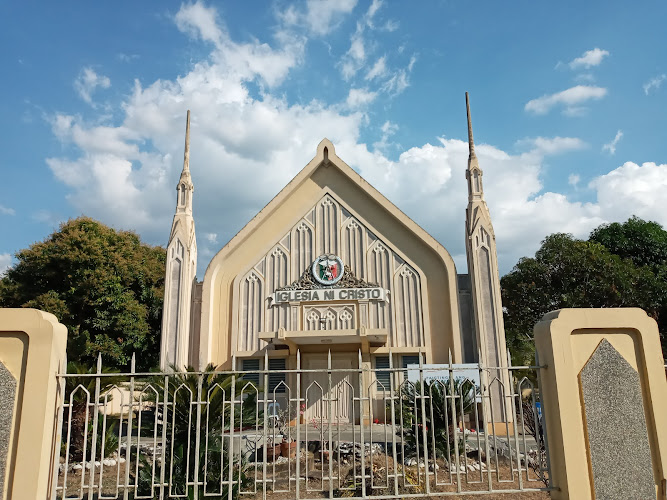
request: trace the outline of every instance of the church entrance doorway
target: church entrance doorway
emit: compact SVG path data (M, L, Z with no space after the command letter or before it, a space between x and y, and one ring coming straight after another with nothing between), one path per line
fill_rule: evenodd
M303 373L302 386L302 396L306 404L305 415L307 422L323 420L327 421L329 417L329 400L331 400L331 414L332 421L341 424L354 423L354 409L353 398L356 391L358 376L352 365L353 355L348 353L332 354L331 390L329 386L327 367L327 354L312 353L304 356L304 369L317 371Z

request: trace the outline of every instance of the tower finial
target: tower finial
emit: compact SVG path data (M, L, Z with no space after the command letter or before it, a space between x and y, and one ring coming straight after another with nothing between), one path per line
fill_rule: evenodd
M190 110L187 110L186 127L185 142L184 157L183 172L189 171L190 141Z
M468 92L465 93L466 97L467 119L468 127L468 131L469 153L470 157L475 157L474 141L473 136L471 118L470 106L469 101L469 96Z

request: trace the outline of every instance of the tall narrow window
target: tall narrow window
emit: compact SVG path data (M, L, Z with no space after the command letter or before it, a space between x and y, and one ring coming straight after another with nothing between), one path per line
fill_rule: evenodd
M179 192L180 197L180 201L179 204L183 206L185 205L186 189L185 185L183 184L181 184L179 189L180 193Z
M278 385L286 380L286 375L284 371L286 368L286 362L285 358L275 358L273 359L269 359L269 386L268 388L270 396L275 389L275 393L285 393L285 385Z
M376 356L375 359L376 379L377 381L376 387L378 391L386 390L388 393L391 389L390 382L391 373L392 372L388 371L389 367L389 356Z
M259 375L260 365L260 359L243 359L242 362L243 379L247 381L252 382L255 386L259 388L260 374ZM254 372L255 373L249 373L247 372Z

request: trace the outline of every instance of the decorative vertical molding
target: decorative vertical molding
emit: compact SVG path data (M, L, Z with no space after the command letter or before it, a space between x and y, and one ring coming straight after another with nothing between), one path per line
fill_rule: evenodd
M326 196L318 206L318 217L316 226L318 237L318 254L324 254L331 253L338 254L338 223L339 217L338 204L333 201L330 196Z
M363 234L365 229L355 218L351 217L343 223L341 230L341 255L344 261L350 268L355 276L365 278L365 269L363 239Z
M240 283L241 301L243 308L240 320L240 334L238 338L238 350L243 351L253 351L259 349L259 339L258 334L263 323L265 295L264 288L264 280L254 271L250 271Z
M392 281L391 262L389 250L377 239L375 243L368 252L367 279L368 282L377 283L382 287L390 290L390 298L393 286ZM391 319L391 311L393 300L388 303L384 302L374 302L369 304L369 328L386 328L391 331L392 322ZM390 335L390 342L395 342L393 335Z
M396 343L394 345L401 347L417 347L421 345L423 325L422 320L420 295L421 295L420 279L415 270L405 264L394 274L394 297L395 327L394 331Z
M266 272L265 276L266 282L266 290L270 292L288 284L290 273L290 259L284 247L276 246L266 257ZM276 331L281 327L289 330L289 320L286 305L275 306L266 308L265 301L262 306L266 309L266 325L261 331Z
M298 278L306 267L311 264L315 257L314 253L315 237L313 227L306 219L302 219L295 227L292 231L292 239L294 243L292 254L292 265L291 274L289 280L293 281Z

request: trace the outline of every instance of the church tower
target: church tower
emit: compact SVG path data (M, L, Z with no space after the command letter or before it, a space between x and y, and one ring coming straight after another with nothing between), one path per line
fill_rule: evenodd
M193 288L196 284L197 251L194 220L192 214L193 193L194 189L189 168L190 116L189 109L187 113L184 158L183 168L177 187L177 202L167 249L164 302L163 313L161 342L160 365L162 370L170 370L172 365L181 370L189 364L190 324Z
M466 211L466 250L473 305L473 324L477 349L481 358L479 362L492 367L507 367L506 344L503 319L495 236L489 211L484 198L482 172L475 152L468 92L466 98L469 146L469 156L466 174L468 189L468 205ZM499 380L506 384L506 371L500 369L498 372L491 370L491 379L497 375Z

